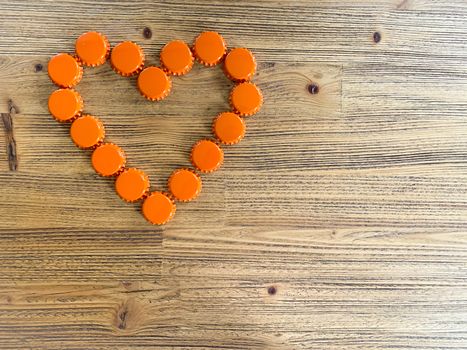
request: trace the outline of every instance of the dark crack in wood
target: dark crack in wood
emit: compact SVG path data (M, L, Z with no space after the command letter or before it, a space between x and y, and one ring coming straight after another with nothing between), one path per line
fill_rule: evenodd
M1 113L1 119L2 119L5 132L6 143L6 147L7 155L9 166L10 171L16 171L18 168L18 160L16 148L16 141L14 135L13 116L19 112L18 107L14 104L12 100L8 100L8 113Z

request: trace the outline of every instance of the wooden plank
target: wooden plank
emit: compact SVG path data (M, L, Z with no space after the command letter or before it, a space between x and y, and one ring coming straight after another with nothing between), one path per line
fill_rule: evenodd
M170 337L177 333L180 320L176 310L180 308L177 299L177 288L173 281L160 279L153 282L133 282L123 281L119 283L112 282L84 283L2 285L0 296L2 307L0 314L0 336L1 346L5 348L40 349L78 349L84 338L89 347L99 349L108 348L109 342L120 348L129 348L128 337L132 337L141 347L159 346L168 349L171 345ZM12 328L20 337L10 337Z
M86 332L86 345L93 348L104 347L110 343L119 348L129 346L127 340L134 346L189 347L194 344L203 347L300 349L317 347L331 342L330 348L358 348L363 342L384 346L389 342L403 347L417 338L427 348L454 346L462 348L465 313L465 234L444 232L422 234L415 232L396 237L389 233L371 236L372 229L360 232L342 231L331 234L318 230L285 230L275 231L256 229L211 230L172 230L165 235L163 275L168 276L151 283L135 280L116 282L47 283L39 282L32 284L2 282L0 301L4 311L0 313L0 337L5 337L5 345L34 347L40 341L51 348L70 347ZM7 336L13 326L24 338L23 342ZM59 244L43 243L48 246L64 250Z
M209 1L169 3L140 2L135 10L133 4L101 2L97 5L78 2L55 4L52 10L47 2L38 1L32 12L29 4L4 5L4 19L0 28L6 34L2 39L3 44L13 54L48 55L65 50L81 32L92 29L105 32L113 43L125 40L142 41L142 32L145 27L150 27L154 34L149 42L149 56L154 57L164 43L176 37L191 42L202 29L209 28L225 33L226 39L233 45L247 45L239 39L248 36L248 46L256 51L260 59L286 62L295 61L316 61L342 63L352 61L365 61L380 62L392 57L399 57L408 62L418 63L426 61L435 63L442 59L444 65L454 66L465 63L465 51L461 43L452 40L452 28L456 28L457 36L462 36L465 23L466 4L461 0L452 2L444 1L431 2L423 0L415 1L393 0L372 2L366 1L347 2L343 7L342 2L332 1L304 3L289 1L285 3L272 0L264 4L245 1L232 3L221 1L214 3ZM373 42L373 32L382 31L382 41L377 47ZM41 42L33 46L22 44L30 38L35 38ZM123 8L132 7L135 15L130 18ZM29 25L23 26L15 20L19 16ZM187 16L186 7L189 6L191 16ZM41 34L43 28L47 28L47 35ZM449 42L449 50L445 50L445 42ZM94 13L90 10L97 7L99 11ZM248 21L243 20L247 13Z
M467 7L465 0L247 1L219 1L123 2L68 0L60 2L37 0L26 2L0 0L0 112L2 116L0 139L0 349L331 349L466 349L467 339L467 171L466 155L467 60L465 46ZM259 66L254 80L264 92L265 104L261 112L247 120L247 137L238 145L225 148L225 163L220 170L203 178L203 192L194 203L177 203L176 217L168 226L152 227L142 218L138 204L123 203L114 192L112 180L96 176L90 165L90 153L77 149L70 140L68 126L56 123L47 112L47 98L54 89L47 76L47 60L57 52L72 52L75 38L84 31L98 30L108 35L112 45L130 39L144 47L148 64L158 64L160 48L175 37L191 43L198 33L209 28L221 32L229 45L252 48ZM78 89L85 99L85 111L99 116L105 124L108 139L124 147L130 164L148 172L154 189L165 189L167 176L177 167L189 166L189 149L196 140L210 135L213 116L227 109L230 84L219 67L208 69L197 65L189 75L174 79L173 92L161 103L146 102L135 89L135 78L121 78L106 65L86 70ZM11 144L16 144L17 170L12 169ZM146 27L153 35L148 39L142 35ZM318 86L313 95L307 88L310 84Z
M15 226L25 226L27 219L12 223L1 231L0 245L2 252L0 259L2 270L0 277L0 283L4 284L25 281L76 281L85 282L119 278L123 281L143 280L161 277L162 255L162 239L159 232L152 230L141 231L109 230L97 230L91 226L87 229L82 225L77 229L60 230L56 229L35 229L30 223L27 230L14 230ZM44 220L36 219L39 225L45 225ZM7 210L2 210L3 214L8 214ZM46 211L42 215L48 215ZM64 206L62 210L67 210Z
M324 346L331 349L398 346L405 348L416 338L422 348L448 347L461 348L464 343L462 334L465 323L465 262L466 256L464 231L457 234L446 232L417 232L412 229L378 230L374 229L320 230L273 230L269 228L252 227L226 231L184 230L168 232L164 244L169 259L163 269L180 280L182 300L188 305L187 323L193 326L187 332L201 338L195 342L207 346L204 339L216 339L221 334L229 348L238 344L233 338L239 333L252 339L247 348L296 349L319 349ZM294 266L293 276L289 272L289 266ZM423 320L417 318L416 314L424 314ZM245 340L241 338L237 341L242 345ZM211 276L208 282L204 276ZM430 254L428 246L434 250Z

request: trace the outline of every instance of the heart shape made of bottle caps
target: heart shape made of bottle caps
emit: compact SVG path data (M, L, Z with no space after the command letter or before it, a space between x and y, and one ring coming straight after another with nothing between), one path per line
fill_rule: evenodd
M200 34L195 40L191 49L185 42L178 40L171 41L162 48L160 55L161 66L144 66L145 56L141 47L134 42L125 41L111 48L106 36L97 32L88 32L81 35L75 42L75 54L61 53L53 56L48 63L48 75L59 88L50 95L48 102L49 111L56 120L71 123L70 134L73 141L79 148L92 150L91 163L97 174L108 177L115 177L115 189L119 196L128 203L142 200L142 213L149 222L161 225L171 220L176 210L175 201L188 202L197 197L202 187L200 173L209 173L218 169L224 161L222 146L238 143L245 135L245 126L244 117L250 116L259 111L263 102L262 92L251 80L256 71L256 62L252 52L245 48L235 48L228 50L224 39L219 33L207 31ZM144 97L154 102L163 99L171 92L171 76L184 75L190 71L194 63L194 59L206 66L214 66L222 62L225 75L236 83L230 94L231 110L222 112L215 117L212 127L214 138L202 139L193 145L190 157L193 168L177 168L170 176L167 182L167 191L157 190L150 192L149 178L142 170L126 166L126 155L119 146L105 141L105 131L103 123L95 116L83 112L84 106L83 100L77 91L73 89L83 78L83 66L96 66L104 64L110 58L111 68L123 77L137 75L137 88Z

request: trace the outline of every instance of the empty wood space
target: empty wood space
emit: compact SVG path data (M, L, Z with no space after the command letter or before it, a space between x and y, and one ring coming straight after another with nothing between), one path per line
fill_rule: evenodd
M408 349L467 349L467 2L463 0L432 0L208 1L16 1L0 0L0 349ZM163 227L149 225L141 215L139 205L125 203L115 194L113 180L99 177L90 166L90 152L80 150L70 141L68 126L55 122L47 110L48 95L56 88L47 77L47 59L59 52L73 52L75 40L81 33L94 30L107 34L111 45L130 39L144 48L148 64L158 65L160 48L170 40L179 39L191 43L201 31L212 30L222 33L229 47L247 47L255 53L259 68L254 80L265 94L262 111L246 120L247 136L237 145L225 147L225 162L220 171L204 176L202 193L195 202L178 204L174 220ZM146 101L135 88L135 78L121 78L107 65L86 69L78 90L85 100L85 111L98 116L105 123L108 139L126 150L130 164L149 173L153 189L165 189L167 178L175 168L188 166L191 144L211 135L212 118L229 107L228 98L232 83L226 79L220 66L208 69L197 64L188 75L173 79L173 92L161 103Z

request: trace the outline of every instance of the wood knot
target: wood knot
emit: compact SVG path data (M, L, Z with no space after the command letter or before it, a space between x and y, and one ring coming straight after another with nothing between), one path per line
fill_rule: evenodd
M277 292L277 288L274 286L270 286L268 289L268 294L271 295L275 295Z
M313 94L318 94L319 90L319 86L315 83L310 83L307 87L307 89L309 93L315 95Z
M38 72L41 72L43 69L43 65L41 63L37 63L36 65L35 63L34 70L36 73Z
M122 281L121 283L124 288L128 290L131 289L132 285L132 282L126 281Z
M146 39L150 39L152 36L152 31L149 27L145 27L143 30L143 37Z
M120 310L118 314L118 328L121 329L125 329L126 327L127 318L128 314L128 311L125 307L124 309Z
M8 110L10 114L16 114L20 113L19 109L15 103L14 104L13 100L9 99L8 102Z
M374 32L373 35L373 39L374 43L378 43L381 41L381 37L382 38L380 33L378 32Z
M139 329L144 322L144 318L146 317L145 311L145 307L139 302L132 298L126 300L118 307L115 318L114 324L117 329L121 331L129 332L133 332Z

